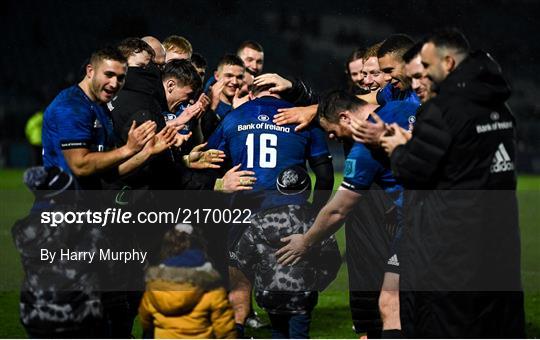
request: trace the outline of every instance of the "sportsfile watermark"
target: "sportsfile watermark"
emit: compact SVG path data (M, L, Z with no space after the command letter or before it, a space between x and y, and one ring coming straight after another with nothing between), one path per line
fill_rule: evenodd
M108 208L104 210L94 211L89 209L85 211L44 211L40 213L41 217L41 223L54 227L60 226L64 224L92 224L104 227L111 224L176 224L180 223L189 224L211 223L242 224L249 224L252 213L251 209L215 209L205 208L197 209L183 208L179 207L174 211L140 211L135 213L121 208Z
M138 291L144 288L145 268L159 268L165 235L168 231L181 229L192 232L194 245L208 253L208 261L216 268L225 268L232 263L238 266L260 266L261 274L270 275L268 280L278 280L283 276L266 271L269 258L273 260L280 249L290 244L284 238L301 230L292 229L299 225L304 233L315 225L315 217L321 211L309 205L283 210L275 205L292 202L301 196L279 194L269 191L254 195L228 195L209 192L153 191L133 191L123 195L110 191L88 192L78 200L69 195L55 198L55 204L43 205L28 200L28 192L2 190L0 194L6 215L15 214L11 207L14 202L26 202L11 225L13 247L0 257L0 268L4 274L0 280L0 292L19 289L21 277L13 274L13 260L20 256L25 269L35 271L39 287L46 289L57 283L82 277L94 280L101 291ZM352 276L367 272L372 276L353 276L352 280L337 275L344 283L329 288L356 291L378 291L385 271L399 271L401 290L408 291L514 291L521 289L519 271L522 270L523 285L538 292L538 285L534 284L534 275L540 271L535 251L538 247L540 212L537 208L540 201L540 187L529 190L489 190L406 191L402 200L402 215L394 206L393 196L383 190L360 190L358 202L348 215L352 217L337 237L340 253L337 265L347 266ZM287 270L300 270L312 266L298 277L314 276L331 256L318 245L310 248L297 265L285 265ZM446 202L444 214L432 214L442 201ZM470 209L477 202L485 202L484 209ZM347 241L346 262L341 263ZM437 280L420 280L427 275ZM67 285L59 289L70 290L72 286ZM404 229L401 234L397 232L398 225ZM401 237L392 244L397 234Z

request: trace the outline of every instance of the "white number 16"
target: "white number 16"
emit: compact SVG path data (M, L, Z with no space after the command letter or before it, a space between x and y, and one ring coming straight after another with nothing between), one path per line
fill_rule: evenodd
M273 134L264 133L259 136L259 166L262 168L275 168L277 163L277 136ZM247 168L254 168L254 134L250 133L247 137L246 141L247 151Z

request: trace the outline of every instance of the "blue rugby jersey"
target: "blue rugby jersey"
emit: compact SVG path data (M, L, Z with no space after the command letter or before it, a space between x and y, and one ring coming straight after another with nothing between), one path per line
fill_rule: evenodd
M272 121L278 109L292 107L291 103L272 97L262 97L248 102L228 114L209 139L207 148L222 149L231 160L232 165L242 164L241 169L254 171L258 180L254 186L254 191L275 190L277 177L282 170L291 166L298 165L305 167L306 160L323 156L330 156L324 132L318 127L313 126L300 132L294 132L295 125L290 124L281 126L275 125ZM280 195L279 201L267 205L268 207L286 204L297 204L297 197ZM304 202L308 197L303 197Z
M344 177L341 186L353 191L369 189L374 182L378 185L392 197L396 205L402 206L402 186L397 182L392 173L388 159L382 150L372 149L361 143L354 143L354 144L345 162ZM402 101L394 101L378 108L375 112L387 123L396 123L400 126L406 129L410 129L415 120L415 116L418 105L410 102Z
M389 102L394 101L403 101L412 103L420 106L420 100L414 91L410 88L404 91L402 91L390 84L387 84L382 90L378 92L376 98L379 105L384 105Z
M78 85L74 85L60 92L52 102L45 110L42 131L43 155L43 162L45 167L58 166L68 173L72 173L63 155L62 150L77 148L85 148L94 152L107 151L114 146L112 121L106 108L99 104L90 100Z
M215 111L215 114L220 118L218 119L222 120L233 110L232 105L227 104L221 101L220 101Z

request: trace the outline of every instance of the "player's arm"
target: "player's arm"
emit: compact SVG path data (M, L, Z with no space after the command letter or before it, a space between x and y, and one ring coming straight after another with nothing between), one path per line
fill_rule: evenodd
M96 173L116 166L125 160L133 156L142 149L149 140L154 137L156 125L153 121L148 121L135 128L135 122L133 122L128 135L127 143L122 147L106 152L93 152L88 149L83 147L73 148L65 148L68 146L63 146L63 155L71 171L77 176L88 176Z
M341 227L349 213L362 196L359 193L342 187L341 186L334 196L322 209L319 213L313 225L306 234L296 234L283 238L281 242L287 242L287 244L278 250L276 254L279 263L283 265L293 264L299 261L308 251L312 246L327 238L334 233Z
M313 198L313 205L316 211L320 210L327 202L331 195L334 185L334 173L332 161L332 158L329 151L324 131L318 127L313 126L309 129L308 158L308 162L311 169L315 175L315 182Z
M315 157L308 160L309 165L315 176L315 180L313 200L313 206L317 211L327 203L329 198L330 198L334 183L334 172L331 155L325 155L323 156Z

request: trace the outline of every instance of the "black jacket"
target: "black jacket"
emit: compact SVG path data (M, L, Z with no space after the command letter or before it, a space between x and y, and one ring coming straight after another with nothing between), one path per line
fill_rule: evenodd
M138 125L148 120L156 121L157 127L156 131L160 131L166 124L162 112L166 111L163 89L160 71L151 63L148 68L130 67L128 73L124 87L108 106L111 111L117 146L125 145L132 121L136 121ZM215 180L214 174L201 171L193 171L184 167L178 154L168 150L151 158L144 165L125 176L116 184L119 189L126 185L135 189L179 189L212 190Z
M516 197L515 193L516 179L514 168L515 161L515 120L506 102L510 95L510 87L503 77L499 66L488 54L477 51L464 60L440 85L438 95L420 108L412 139L406 144L397 148L391 156L392 169L408 190L405 211L408 216L401 257L402 261L402 287L406 290L484 291L489 290L520 290L520 246Z

